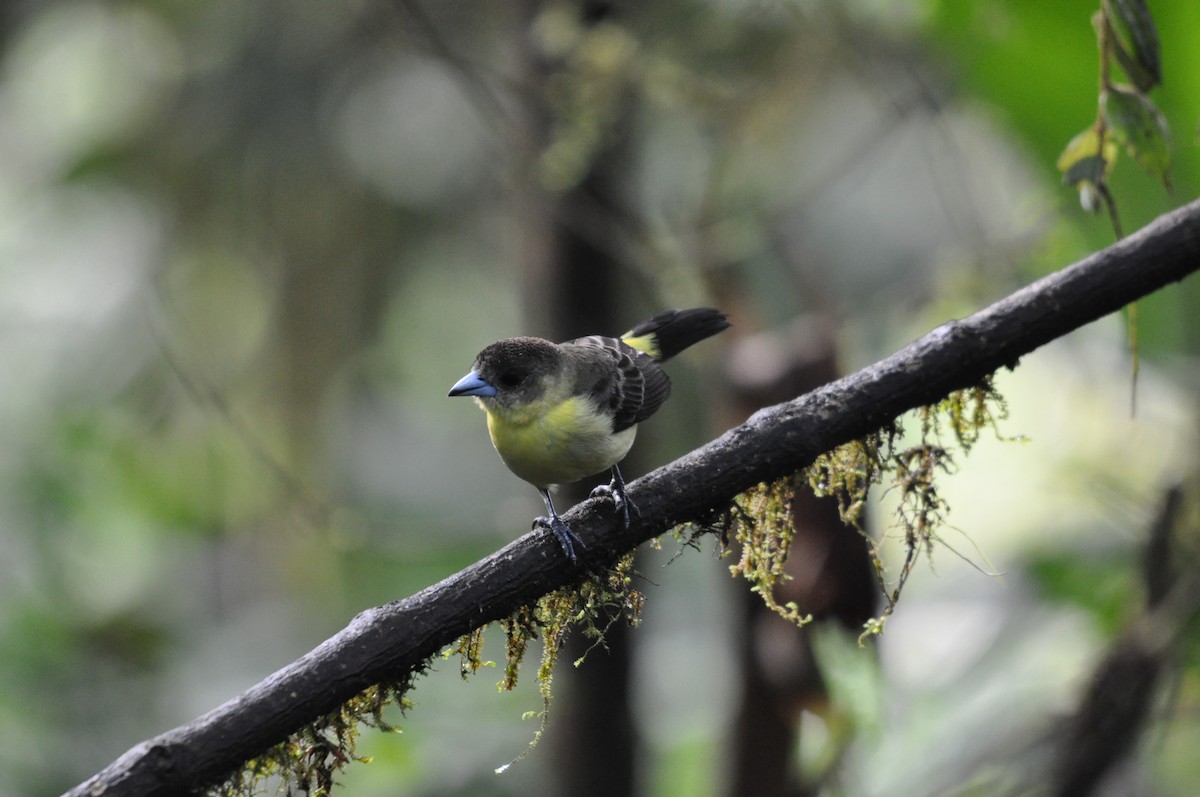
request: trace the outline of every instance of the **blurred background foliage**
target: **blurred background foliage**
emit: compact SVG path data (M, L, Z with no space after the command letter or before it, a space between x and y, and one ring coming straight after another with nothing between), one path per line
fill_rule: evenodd
M550 333L548 279L532 267L538 217L564 222L611 255L618 307L616 333L659 307L719 302L737 322L728 339L673 366L677 397L642 436L647 467L702 443L728 420L724 378L757 366L737 347L805 316L832 328L843 369L862 367L928 329L1113 241L1106 218L1085 216L1054 168L1058 152L1095 117L1097 61L1090 0L560 3L414 2L41 2L7 2L0 11L0 355L6 377L0 418L0 795L52 795L74 785L142 739L207 711L313 647L363 608L411 594L519 535L540 508L535 493L499 467L474 408L444 395L485 343L514 333ZM838 713L804 712L800 760L832 795L1003 793L1082 695L1090 671L1142 603L1138 561L1165 485L1196 473L1200 283L1193 279L1141 303L1142 368L1136 417L1130 417L1130 365L1121 318L1109 318L1031 355L997 382L1012 411L1000 430L1025 442L984 440L943 484L953 523L871 653L821 631L816 646ZM670 543L643 561L648 610L631 655L638 794L698 796L727 793L737 660L731 639L738 590L708 546L672 561ZM545 746L503 775L491 771L521 752L536 728L520 714L541 707L529 673L516 693L497 696L487 672L465 684L450 661L419 681L402 734L365 737L373 763L346 771L342 794L553 794L554 716ZM1152 95L1174 130L1173 195L1125 159L1110 183L1128 231L1197 194L1200 6L1154 1L1165 81ZM1181 649L1117 793L1191 795L1200 779L1200 676L1194 632ZM618 149L620 211L556 201L579 188ZM882 494L872 520L885 533L891 496Z

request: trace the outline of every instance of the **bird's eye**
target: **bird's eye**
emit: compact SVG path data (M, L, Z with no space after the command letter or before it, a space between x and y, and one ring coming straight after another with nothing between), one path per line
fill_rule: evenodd
M523 380L522 375L514 371L506 371L499 376L498 381L501 387L508 388L513 388L518 386Z

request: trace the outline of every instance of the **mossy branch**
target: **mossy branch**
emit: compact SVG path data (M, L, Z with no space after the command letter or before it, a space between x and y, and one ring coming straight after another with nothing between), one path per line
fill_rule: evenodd
M193 793L218 782L254 758L378 684L405 684L437 653L480 626L506 618L550 592L581 580L583 569L610 564L641 543L682 522L705 522L726 510L735 496L756 485L808 468L820 454L883 429L908 410L934 404L955 391L973 387L999 368L1012 368L1027 353L1200 269L1200 202L1192 202L1112 246L1031 285L965 319L946 323L884 360L787 403L768 408L704 446L630 484L628 490L641 511L629 529L616 528L610 504L593 500L575 507L564 517L588 546L577 570L566 565L556 542L547 532L530 533L481 561L408 598L364 611L336 636L232 700L189 723L138 745L68 795L176 795Z

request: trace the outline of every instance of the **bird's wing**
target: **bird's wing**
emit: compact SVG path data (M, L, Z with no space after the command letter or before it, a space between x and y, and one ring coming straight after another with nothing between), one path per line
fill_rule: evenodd
M654 413L668 397L671 389L670 380L654 358L629 346L617 338L590 336L567 342L563 346L577 346L597 355L594 359L595 367L589 369L585 384L581 385L600 410L613 414L613 432L620 432L644 420Z

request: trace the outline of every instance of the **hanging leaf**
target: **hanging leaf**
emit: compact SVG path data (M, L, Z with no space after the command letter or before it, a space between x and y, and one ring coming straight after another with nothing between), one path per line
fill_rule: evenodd
M1080 159L1071 164L1063 176L1063 183L1070 185L1076 185L1082 182L1098 184L1104 182L1105 170L1105 162L1101 156L1089 156Z
M1113 167L1118 153L1118 145L1111 135L1107 135L1099 124L1094 124L1072 138L1057 161L1057 167L1063 174L1063 182L1076 188L1081 206L1086 212L1097 213L1107 208L1115 230L1121 229L1115 206L1107 186L1107 178Z
M1162 82L1160 50L1156 27L1144 0L1101 0L1107 20L1114 52L1120 65L1137 88L1144 93Z
M1108 40L1112 43L1111 50L1121 68L1140 91L1147 92L1161 82L1161 76L1156 73L1152 73L1129 52L1109 26L1108 30L1109 36Z
M1099 184L1104 183L1113 166L1117 153L1116 144L1110 139L1102 141L1102 135L1097 125L1092 125L1072 138L1058 159L1057 167L1063 174L1063 183L1074 186L1083 181Z
M1172 191L1168 171L1170 163L1170 137L1167 122L1155 105L1141 93L1129 87L1113 86L1101 92L1101 113L1114 139L1149 173L1164 184L1167 190Z

